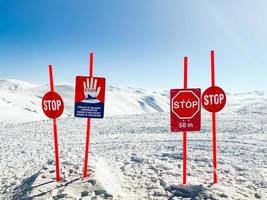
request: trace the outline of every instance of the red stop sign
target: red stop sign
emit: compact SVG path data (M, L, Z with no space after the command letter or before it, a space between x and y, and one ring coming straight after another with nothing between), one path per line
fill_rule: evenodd
M189 90L180 90L172 99L172 111L178 118L183 119L191 119L196 115L200 108L200 100L199 98L193 91Z
M202 104L205 109L210 112L218 112L221 110L222 110L226 103L226 95L222 88L221 88L217 86L213 86L206 89L202 95Z
M42 100L42 107L43 111L47 117L54 119L55 119L61 116L63 112L64 108L64 104L62 99L59 94L58 94L55 92L49 92L45 94Z
M196 131L200 130L200 93L201 93L200 89L196 88L194 89L172 89L170 94L171 98L171 131L175 132L182 131Z

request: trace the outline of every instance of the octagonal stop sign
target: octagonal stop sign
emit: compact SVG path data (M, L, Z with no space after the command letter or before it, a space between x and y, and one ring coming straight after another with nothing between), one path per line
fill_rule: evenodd
M173 132L186 131L199 131L201 127L201 122L200 124L201 118L201 112L200 101L201 91L198 87L193 89L172 89L170 92L171 101L170 103L171 111L170 109L171 117L171 131Z

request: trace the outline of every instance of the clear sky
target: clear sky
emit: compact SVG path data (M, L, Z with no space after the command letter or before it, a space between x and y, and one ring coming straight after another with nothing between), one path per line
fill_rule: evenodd
M261 0L183 0L68 0L23 0L0 0L0 78L14 78L40 84L48 83L48 64L53 63L56 83L74 83L75 75L88 75L89 52L93 51L95 55L94 74L98 76L106 76L109 85L123 87L127 86L158 90L182 87L183 56L189 56L189 87L200 87L204 88L210 86L210 50L215 49L216 69L216 83L230 92L239 92L255 90L267 90L267 0Z

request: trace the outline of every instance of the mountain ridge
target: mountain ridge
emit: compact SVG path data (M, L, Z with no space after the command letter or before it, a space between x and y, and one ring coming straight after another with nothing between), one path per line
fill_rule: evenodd
M50 90L49 84L41 85L36 85L24 81L13 79L0 79L0 122L23 122L44 120L47 119L42 110L41 105L41 101L44 94ZM169 106L170 102L168 90L156 91L148 90L140 88L126 87L121 88L112 86L107 86L106 89L105 112L105 116L125 115L153 113L169 112ZM226 112L231 112L235 110L242 110L242 112L250 112L249 105L254 104L266 104L266 99L264 91L251 91L253 92L237 93L231 94L227 93L227 99ZM62 96L65 106L65 110L62 117L73 116L74 104L74 85L65 83L55 84L55 90Z

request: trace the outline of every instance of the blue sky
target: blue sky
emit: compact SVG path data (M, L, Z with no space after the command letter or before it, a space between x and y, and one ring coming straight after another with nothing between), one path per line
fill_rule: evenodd
M234 0L215 1L209 0L114 0L58 1L46 0L41 1L28 0L22 1L0 0L0 78L14 78L40 84L48 83L48 64L53 64L56 82L67 83L74 83L75 75L88 75L89 52L93 51L95 55L94 75L99 76L106 76L109 85L123 87L127 86L158 90L182 87L183 56L189 56L189 87L199 87L204 88L210 86L210 50L215 49L216 67L216 83L230 92L240 92L254 90L267 90L267 27L266 23L267 15L267 0Z

